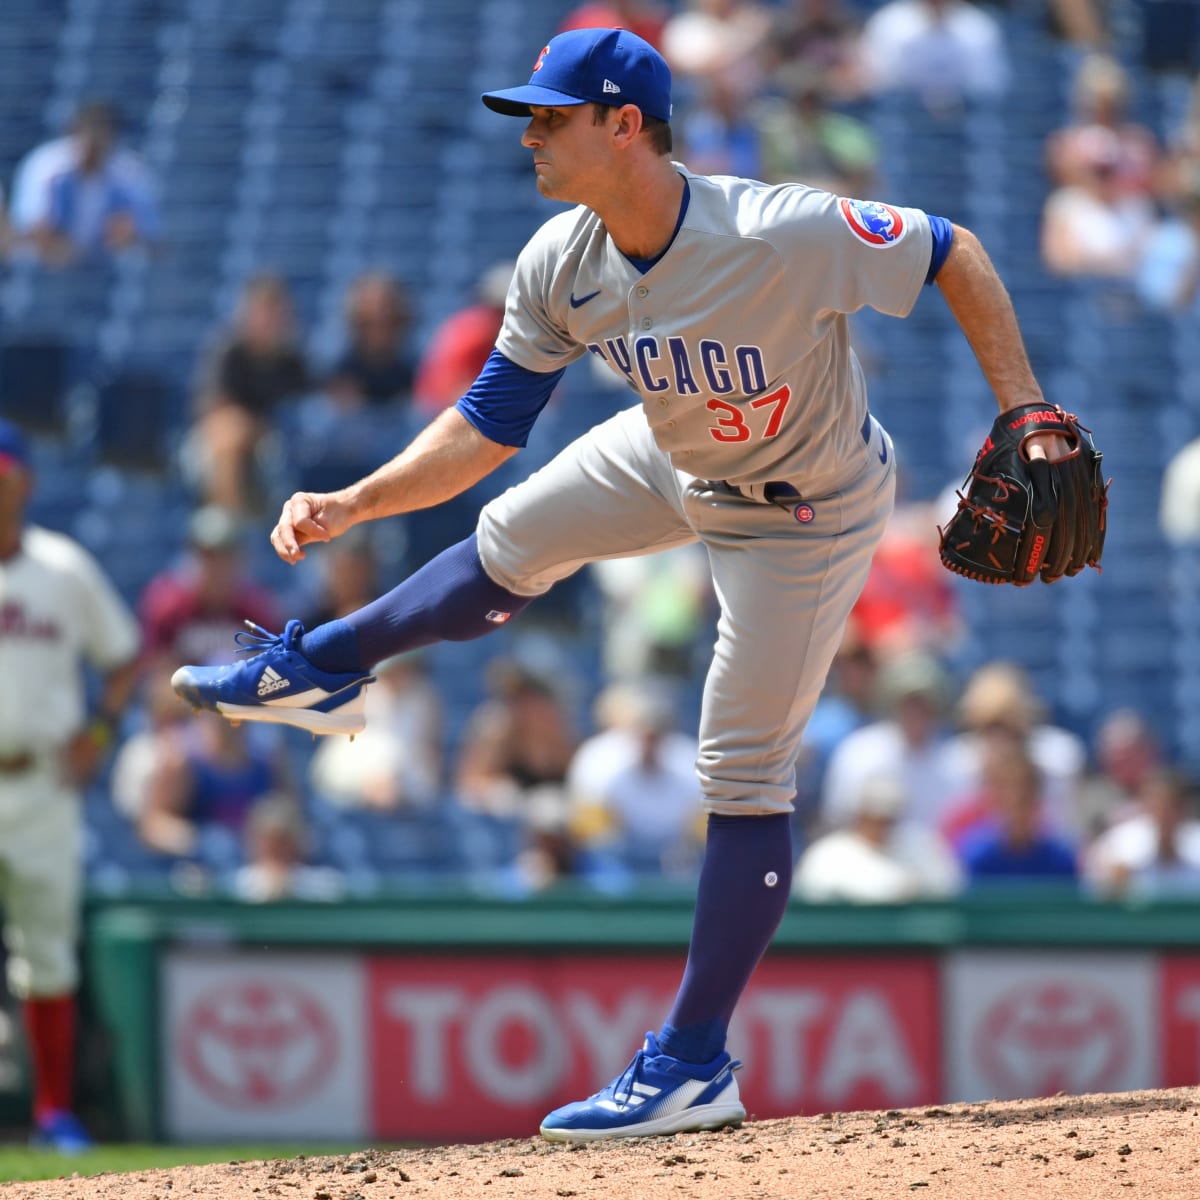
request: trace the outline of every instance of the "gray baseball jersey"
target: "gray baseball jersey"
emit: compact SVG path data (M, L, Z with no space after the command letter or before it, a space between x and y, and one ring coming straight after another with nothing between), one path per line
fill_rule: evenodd
M518 595L537 595L590 561L652 552L698 540L706 546L721 613L702 705L698 773L709 812L781 812L791 807L799 742L892 509L896 474L890 438L869 415L863 375L850 346L846 314L867 305L901 317L910 310L929 272L933 241L929 217L917 210L844 199L799 185L772 186L736 178L696 176L679 167L691 190L686 214L667 252L644 273L619 253L596 215L582 206L554 217L532 238L519 259L497 348L528 371L553 372L591 351L626 381L640 403L589 431L534 475L484 507L477 530L480 557L491 578ZM794 498L786 508L769 502L769 484L788 483Z
M688 181L691 196L684 220L667 254L644 275L617 250L596 214L582 206L548 220L520 255L497 348L516 364L541 373L561 368L589 351L605 362L639 397L656 443L680 470L698 478L721 479L748 490L768 481L790 481L806 497L834 492L861 471L867 451L860 433L867 413L865 383L850 344L846 315L866 306L900 317L909 312L926 278L932 250L929 219L919 210L849 200L793 183L773 186L738 178L698 176L675 164Z

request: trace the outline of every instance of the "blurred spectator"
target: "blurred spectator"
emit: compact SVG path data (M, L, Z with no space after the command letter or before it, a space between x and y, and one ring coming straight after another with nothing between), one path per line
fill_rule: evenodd
M878 688L878 658L863 640L855 622L851 619L847 626L821 695L803 733L800 757L797 766L797 830L803 839L818 816L821 783L834 750L851 733L867 724L873 717Z
M277 408L286 400L297 398L310 387L307 363L295 340L292 305L286 284L274 275L258 275L244 286L234 326L209 356L198 396L199 417L185 449L186 466L197 477L209 500L240 514L261 505L255 459Z
M751 178L762 178L758 129L752 119L746 96L740 89L732 86L721 75L701 82L697 89L696 98L675 120L681 145L681 157L686 159L689 169L703 174L736 175Z
M203 712L194 714L163 737L138 824L139 837L151 849L170 856L203 859L208 866L219 868L240 857L239 843L251 806L269 793L288 790L285 767L276 742L256 727L253 734L244 733L217 713Z
M146 657L175 666L185 662L218 662L228 660L233 652L233 638L247 619L270 630L280 627L275 599L246 576L241 555L243 532L237 516L215 505L207 505L193 512L188 528L188 552L182 563L157 574L145 587L139 605Z
M951 851L933 829L903 819L910 802L901 783L892 775L874 775L863 778L847 808L848 826L828 833L813 842L798 860L792 891L799 897L810 902L897 903L950 896L962 888L962 874Z
M370 473L379 464L380 446L394 443L401 432L396 423L408 419L416 364L407 347L411 319L408 296L395 279L381 272L361 275L348 288L345 300L345 343L342 352L325 373L320 386L281 411L276 422L278 436L267 443L273 450L284 447L291 486L300 491L329 492Z
M572 760L567 779L571 831L578 846L612 858L629 870L674 875L687 874L698 867L703 847L705 822L696 767L698 740L676 730L673 711L664 697L636 683L609 686L596 703L600 732L582 743Z
M1200 159L1174 199L1173 213L1157 225L1142 249L1135 282L1139 297L1150 309L1172 313L1190 312L1200 318ZM1200 520L1199 513L1192 520Z
M958 596L951 577L940 562L937 521L931 504L908 501L897 505L875 555L864 588L852 612L862 638L881 657L891 657L911 651L949 652L961 637L962 626L958 608Z
M874 194L878 146L869 126L851 116L829 109L825 77L806 65L793 65L777 75L780 94L765 98L751 108L751 116L757 131L761 178L770 183L796 181L840 195L861 196Z
M68 134L34 148L17 166L14 177L11 217L17 243L30 247L46 264L61 265L90 257L121 253L129 248L154 244L160 237L160 218L153 180L142 158L117 144L119 124L115 110L107 103L95 101L83 105L76 113Z
M141 688L142 726L120 743L114 756L110 781L110 791L114 808L128 820L135 823L140 819L152 779L159 766L163 748L170 743L173 732L182 726L188 717L188 709L182 704L169 683L177 664L170 661L160 661L143 677Z
M492 266L479 278L475 303L447 317L434 331L419 362L413 388L414 404L429 415L453 405L466 393L491 354L502 323L507 293L515 266L512 261L501 261Z
M794 78L807 76L821 79L823 92L836 102L857 99L864 89L859 59L860 22L841 0L784 0L774 12L766 46L771 88L786 91L794 89Z
M1106 0L1049 0L1051 27L1054 33L1068 42L1085 49L1100 50L1109 42L1110 36L1106 23L1107 7Z
M233 875L232 890L237 899L254 903L272 902L289 899L316 901L334 901L344 894L344 882L339 872L333 868L311 865L306 862L308 839L302 812L292 797L285 794L268 794L256 801L246 822L245 831L246 861Z
M1105 142L1112 147L1112 191L1114 195L1150 197L1155 193L1162 155L1157 138L1146 126L1130 121L1127 115L1131 93L1131 82L1124 68L1108 55L1094 54L1085 59L1077 71L1072 91L1072 122L1051 134L1046 144L1046 162L1052 183L1057 187L1087 185L1094 163L1096 131L1110 135Z
M763 86L765 74L764 54L771 27L771 9L755 0L688 0L668 20L663 30L661 50L676 78L677 91L686 96L689 86L716 82L745 99L758 94Z
M994 98L1008 91L1010 72L1002 27L994 16L967 0L889 0L865 22L861 44L864 78L871 90L880 93L898 92L916 95L933 112L955 109L965 101Z
M595 562L588 571L605 599L603 623L605 668L610 677L620 679L651 677L690 678L699 641L712 637L708 616L713 599L711 578L704 549L696 543L645 556Z
M1084 871L1087 881L1101 894L1137 896L1143 898L1195 898L1200 895L1200 823L1195 816L1195 782L1171 769L1157 769L1144 780L1139 796L1142 811L1121 821L1099 836L1085 854Z
M515 659L498 659L488 664L487 681L491 695L470 717L461 744L454 774L457 794L465 808L499 817L529 819L535 806L552 809L557 805L565 818L565 780L577 743L566 708L549 679ZM539 813L538 818L544 827L550 818Z
M1125 819L1136 811L1139 797L1149 777L1164 766L1162 750L1158 737L1148 721L1133 709L1123 708L1108 714L1100 724L1094 740L1095 769L1086 776L1077 789L1077 826L1085 838L1092 838L1114 823Z
M535 894L577 874L578 868L576 849L567 827L560 792L556 789L539 788L529 794L521 836L521 845L515 857L504 873L507 888L519 895Z
M559 33L577 29L594 28L624 28L639 36L661 51L662 35L668 12L666 7L651 0L584 0L569 12L557 29Z
M1181 125L1168 134L1168 159L1163 173L1164 191L1168 197L1175 195L1186 179L1193 178L1200 167L1200 72L1192 83L1189 103Z
M437 800L442 780L442 741L443 715L441 697L429 678L425 656L416 652L383 661L373 670L377 680L366 692L367 729L353 739L322 738L309 766L309 781L318 798L339 807L389 810L426 807Z
M1171 543L1182 545L1200 541L1200 437L1187 443L1171 457L1164 472L1159 504L1159 524L1164 537Z
M380 593L378 586L379 563L371 528L364 524L352 528L332 542L322 546L319 556L314 556L319 578L319 591L301 617L307 629L345 616L377 598Z
M1043 790L1041 772L1019 741L1002 747L997 741L985 756L983 786L988 804L988 816L964 834L958 850L972 883L1000 880L1073 880L1076 875L1076 852L1069 842L1046 829L1043 816Z
M1042 218L1041 253L1046 267L1056 275L1132 279L1144 244L1155 223L1154 207L1145 196L1122 190L1117 177L1122 148L1115 133L1098 125L1080 131L1072 149L1073 181L1054 190L1046 200Z
M822 803L822 816L829 827L843 825L853 817L854 807L869 777L886 776L898 781L907 800L903 818L932 827L940 820L956 793L957 781L953 769L946 719L952 699L952 681L936 656L915 650L883 664L878 677L878 705L884 717L849 734L833 751L825 778Z
M1087 750L1082 740L1073 733L1047 722L1044 706L1025 670L1013 662L997 660L983 664L967 680L956 707L961 731L952 740L948 749L953 772L964 794L982 784L989 751L1020 758L1028 755L1039 775L1039 802L1052 829L1065 836L1081 836L1074 797L1087 762Z
M346 301L347 346L330 371L325 384L326 391L338 409L345 410L369 405L379 406L408 401L412 389L415 367L406 346L411 317L407 295L398 283L386 274L373 273L361 276L351 284Z

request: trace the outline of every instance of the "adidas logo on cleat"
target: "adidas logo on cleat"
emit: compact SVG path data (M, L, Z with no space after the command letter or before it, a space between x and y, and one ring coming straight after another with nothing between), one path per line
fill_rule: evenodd
M268 665L260 678L257 687L257 695L261 697L272 694L288 686L288 681Z

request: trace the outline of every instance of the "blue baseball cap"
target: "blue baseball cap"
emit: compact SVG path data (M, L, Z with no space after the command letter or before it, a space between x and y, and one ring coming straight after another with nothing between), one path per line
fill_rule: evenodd
M505 115L529 117L530 106L563 107L595 102L611 106L634 104L646 115L669 122L672 110L670 69L662 55L643 39L624 29L591 28L566 31L554 37L540 52L527 85L482 94L483 103L492 110Z
M29 452L27 442L18 428L10 422L0 419L0 471L7 470L14 466L25 467L29 466Z

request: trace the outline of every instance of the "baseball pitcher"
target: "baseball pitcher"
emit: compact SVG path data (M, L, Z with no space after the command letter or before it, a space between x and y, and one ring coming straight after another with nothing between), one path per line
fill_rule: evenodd
M1008 296L978 240L967 230L913 208L836 196L800 185L695 175L671 157L671 81L666 62L649 44L623 29L585 29L558 34L537 54L529 84L483 95L489 109L520 118L539 192L575 206L547 220L520 254L495 351L466 395L385 467L341 492L295 495L285 504L271 542L288 563L359 522L434 505L463 491L515 453L567 365L590 353L630 389L630 408L588 432L542 469L483 508L474 535L424 566L394 591L345 619L307 631L290 621L281 635L242 635L259 654L230 669L182 667L174 681L182 697L236 719L284 722L320 733L357 731L371 665L392 654L441 639L470 639L498 626L585 563L700 541L708 552L720 613L702 707L698 764L709 826L689 956L675 1006L619 1076L596 1095L547 1115L541 1133L550 1139L585 1140L713 1128L745 1118L725 1037L731 1014L787 905L793 860L789 821L799 743L893 505L896 463L891 438L870 413L862 370L850 346L847 315L865 306L902 318L935 282L978 357L1003 414L1018 414L1002 466L1013 476L977 485L1013 499L1011 512L992 493L972 495L955 553L988 555L996 519L1005 539L1022 531L1015 498L1030 459L1045 466L1079 457L1078 434L1043 397L1030 369ZM1063 573L1099 556L1097 546L1049 552L1044 541L1036 561ZM1059 477L1042 472L1037 520L1053 543Z

